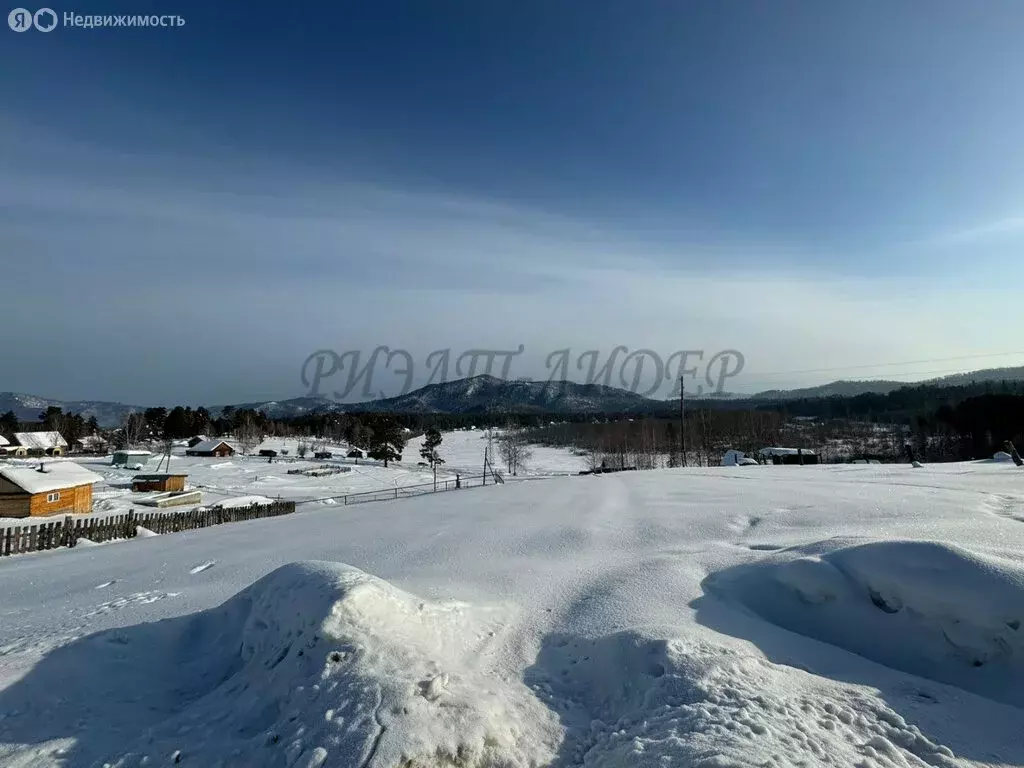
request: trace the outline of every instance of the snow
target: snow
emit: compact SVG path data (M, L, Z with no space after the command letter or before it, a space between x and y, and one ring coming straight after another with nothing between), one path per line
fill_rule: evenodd
M6 446L10 445L10 442L2 435L0 435L0 446Z
M41 464L46 471L39 471L40 462L35 462L34 467L0 465L0 475L26 492L32 494L36 494L84 485L92 485L102 480L101 476L72 462L64 461L46 461Z
M992 459L999 462L1012 462L1012 456L1010 453L1003 451L999 451L994 453Z
M31 450L47 450L55 448L68 448L67 443L61 434L56 431L41 431L37 432L20 432L14 433L15 440L19 445Z
M987 461L958 464L759 467L755 473L715 467L545 479L354 507L308 505L295 515L0 560L5 595L0 637L0 765L157 765L428 767L627 766L859 766L863 768L1024 764L1020 726L1024 697L1024 497L1017 468Z
M226 508L235 508L255 505L272 503L274 500L264 496L253 495L244 496L221 500L216 503L217 507Z

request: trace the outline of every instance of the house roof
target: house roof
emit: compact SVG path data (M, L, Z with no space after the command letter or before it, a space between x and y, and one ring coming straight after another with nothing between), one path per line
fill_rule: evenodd
M145 450L115 450L113 455L140 456L153 456L152 452Z
M0 435L0 446L5 446L10 444L8 440L2 435Z
M159 481L174 477L187 477L187 473L157 473L153 474L140 474L133 477L133 481Z
M26 492L32 494L42 493L66 488L94 484L103 478L73 462L50 462L43 465L46 471L40 472L38 467L0 467L0 475Z
M225 440L215 439L210 440L206 440L193 446L187 450L205 452L212 451L220 445L223 444L234 450L234 446L233 446Z
M40 431L38 432L22 432L14 433L15 439L19 445L29 449L39 449L44 450L58 447L67 448L68 444L61 434L56 431Z

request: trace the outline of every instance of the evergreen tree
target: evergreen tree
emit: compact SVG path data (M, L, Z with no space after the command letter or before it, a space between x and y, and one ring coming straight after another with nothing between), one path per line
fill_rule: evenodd
M369 456L374 459L383 461L385 467L389 466L387 462L399 459L405 446L406 440L401 427L396 421L389 417L380 421L374 426Z
M438 429L431 427L426 431L420 452L420 456L429 463L432 469L440 459L436 450L442 442L442 437Z
M13 411L9 411L0 416L0 432L6 435L10 435L17 431L19 427L19 422L16 415Z

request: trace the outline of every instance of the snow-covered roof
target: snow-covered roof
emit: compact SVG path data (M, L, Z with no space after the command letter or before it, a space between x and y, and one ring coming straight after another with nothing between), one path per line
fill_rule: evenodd
M801 453L804 455L815 455L813 450L805 448L801 449L793 448L769 447L760 450L760 455L765 456L772 456L795 455Z
M0 446L5 446L10 444L8 440L2 435L0 435Z
M193 446L187 450L205 452L212 451L220 445L222 444L226 445L234 450L234 446L226 440L218 439L213 439L211 440L206 440Z
M116 450L113 455L136 456L153 456L152 452L145 450Z
M100 435L89 435L79 438L78 442L84 446L97 446L106 445L107 442L105 438Z
M15 439L19 445L29 449L38 449L45 450L58 447L67 448L68 444L60 433L56 431L40 431L38 432L19 432L14 434Z
M67 488L94 484L103 478L73 462L52 462L44 464L45 471L40 472L38 467L0 467L0 475L29 494L36 494Z

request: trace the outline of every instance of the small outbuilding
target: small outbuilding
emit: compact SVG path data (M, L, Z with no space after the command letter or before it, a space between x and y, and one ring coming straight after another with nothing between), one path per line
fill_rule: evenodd
M333 458L333 453L328 451L319 451L314 453L314 458L320 460L325 459L329 459Z
M759 455L764 459L770 461L774 464L795 465L810 465L818 463L818 458L813 450L805 448L793 448L772 447L760 449Z
M196 444L186 450L186 455L190 456L207 457L222 457L233 456L236 452L234 447L224 440L214 439L210 439Z
M347 458L358 458L360 459L365 457L364 452L358 449L351 449L346 454Z
M259 449L258 455L262 457L273 458L277 457L278 453L276 450L270 449Z
M184 492L187 475L182 473L158 473L156 474L144 474L136 475L132 480L133 491L140 492L154 491L167 492Z
M111 464L114 466L131 467L140 466L146 463L153 455L150 451L144 450L119 450L114 452L113 451Z
M19 518L33 516L43 516L61 513L77 513L86 514L92 512L92 486L101 480L101 476L74 463L61 461L57 462L42 463L37 467L0 466L0 517Z

